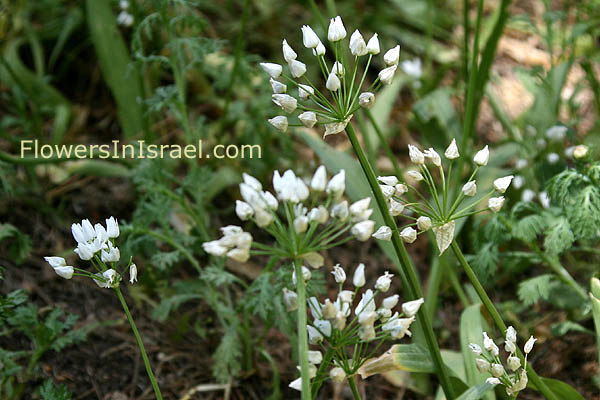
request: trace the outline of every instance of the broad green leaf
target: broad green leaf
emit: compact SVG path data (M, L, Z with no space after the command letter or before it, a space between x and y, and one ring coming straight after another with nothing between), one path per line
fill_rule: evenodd
M461 347L466 375L466 382L472 387L468 392L480 386L479 384L484 381L489 375L481 373L477 370L475 362L476 355L469 349L469 344L474 343L482 346L482 334L485 329L484 326L485 323L481 315L481 304L475 304L466 308L461 315L460 324L460 337ZM491 400L496 398L493 392L485 394L482 398Z
M493 391L494 385L485 382L472 387L466 391L461 394L456 400L478 400L484 398L490 398L486 396L492 395L494 399L495 397Z
M541 377L540 378L543 382L559 399L572 400L585 400L573 387L566 383L562 381L554 379ZM536 389L535 384L534 386L530 380L528 385Z
M379 357L368 361L360 368L358 372L363 379L373 375L395 370L400 370L421 373L435 373L435 367L427 350L421 346L413 343L414 344L400 344L392 346L388 351Z
M87 21L92 41L94 45L103 76L113 95L117 104L119 120L123 131L124 138L129 139L137 136L144 131L144 123L142 106L139 101L143 98L140 77L137 70L133 67L124 41L118 30L114 13L112 2L107 0L86 0Z

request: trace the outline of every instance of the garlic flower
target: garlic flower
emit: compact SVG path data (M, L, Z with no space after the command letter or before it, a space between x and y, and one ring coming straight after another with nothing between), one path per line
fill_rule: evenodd
M526 388L528 382L527 371L527 358L533 347L536 340L532 335L524 346L524 353L523 364L521 363L522 359L517 355L517 334L515 329L510 325L505 332L504 350L509 354L506 358L506 369L501 360L499 354L499 348L492 339L488 337L487 333L483 331L483 346L486 351L485 353L478 344L471 343L469 346L471 350L477 357L474 361L479 372L484 373L489 373L493 377L487 378L486 382L495 385L501 384L505 386L507 395L513 399L522 390Z
M481 166L487 165L490 153L488 145L478 152L473 160L476 165L475 169L458 194L454 194L450 189L451 165L460 155L456 141L454 139L443 153L450 167L445 168L440 155L435 149L431 148L422 151L417 145L409 144L408 149L409 158L416 168L406 171L407 183L400 183L402 177L384 176L378 177L383 195L389 202L389 211L392 216L400 216L406 210L411 211L404 216L415 221L404 227L400 228L398 233L401 239L408 243L412 243L417 239L417 235L431 228L435 236L440 255L448 248L454 239L456 220L485 211L499 212L505 200L504 196L489 197L496 191L502 194L506 192L514 178L512 175L496 179L493 183L493 188L485 196L481 197L461 208L467 197L473 197L477 195L478 188L475 178L478 171ZM373 237L383 240L387 240L387 232L381 227ZM429 195L425 195L419 192L418 185L427 187ZM404 198L409 191L415 192L414 201ZM481 202L485 204L487 198L487 208L478 207ZM442 180L441 184L436 184L436 176Z
M99 223L93 225L87 218L78 223L73 223L71 227L72 234L77 244L74 251L82 261L89 261L95 266L97 273L92 273L80 268L68 265L64 258L53 256L44 257L57 274L64 279L70 279L74 276L81 276L91 278L99 286L105 288L117 288L124 277L125 272L129 270L131 285L137 280L137 266L131 262L119 273L117 264L120 260L120 250L115 244L115 239L121 234L117 220L112 216L105 220L106 227Z
M273 90L273 102L287 113L291 114L298 110L298 121L289 122L287 116L277 116L267 121L281 132L285 132L289 126L302 126L310 128L316 125L323 125L325 129L324 137L343 132L358 107L371 108L375 101L375 93L380 87L391 83L398 67L401 46L396 46L386 52L383 57L386 67L380 71L374 82L367 86L365 81L372 58L380 53L380 45L377 33L372 35L367 43L359 30L354 30L347 40L348 34L340 16L330 19L327 38L334 51L335 61L330 65L324 57L326 50L320 38L310 26L304 24L301 28L304 47L311 50L307 53L315 56L325 82L326 91L319 91L320 85L315 85L305 77L307 66L298 59L299 55L284 38L282 45L283 60L288 64L289 75L283 72L283 66L275 63L261 63L260 67L270 76L270 83ZM299 88L298 99L286 93L288 86ZM343 59L352 61L352 65L342 65ZM359 65L362 61L366 59L364 67ZM347 57L342 52L348 52ZM362 69L362 75L357 74Z
M353 285L356 290L344 290L343 286L346 280L347 272L338 264L333 267L332 274L338 287L338 292L335 300L325 299L322 303L315 297L307 298L307 305L312 317L307 327L310 345L318 346L319 350L336 349L332 359L324 360L320 351L309 350L308 355L309 362L312 366L327 362L325 367L332 366L328 373L326 368L314 369L310 377L319 380L330 378L336 382L342 382L347 377L351 379L366 362L373 357L374 350L368 347L368 343L375 343L375 350L386 340L398 340L411 335L410 328L420 307L425 300L419 299L401 304L401 312L393 311L399 302L399 295L391 295L377 302L376 297L389 289L392 275L387 272L378 278L373 289L358 289L365 285L364 264L360 264L354 271ZM283 288L283 296L288 312L297 308L297 298L291 290ZM289 383L290 387L301 391L301 377Z

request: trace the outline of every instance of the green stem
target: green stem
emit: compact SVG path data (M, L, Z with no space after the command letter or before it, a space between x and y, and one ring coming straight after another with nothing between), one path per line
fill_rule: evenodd
M386 153L394 168L395 173L397 177L402 177L402 171L396 158L392 150L386 140L384 136L374 118L370 110L366 109L365 112L379 139L381 145Z
M463 254L455 240L453 240L451 245L454 253L464 270L471 283L475 289L478 295L495 324L501 332L505 332L507 328L502 318L472 269ZM527 369L528 375L539 391L549 400L559 400L554 393L550 390L533 369L529 363ZM519 348L517 349L517 353L523 362L524 358Z
M348 381L353 394L354 399L356 400L360 400L361 398L358 392L358 390L356 384L354 380L354 376L351 376L347 378Z
M360 145L356 134L351 124L347 124L346 131L365 175L368 181L384 220L385 224L392 229L392 243L400 263L401 268L398 269L399 275L402 282L408 293L408 297L412 300L423 297L420 284L405 247L399 235L399 231L394 219L390 214L387 204L372 168L368 161L364 152ZM451 400L456 397L445 368L436 338L428 314L426 304L423 304L418 313L418 318L422 325L423 331L427 345L435 366L436 372L447 398Z
M159 387L151 367L144 345L133 318L130 312L127 304L121 292L119 287L115 287L114 289L119 299L127 317L135 337L143 359L146 369L147 373L152 385L157 400L162 400L162 395Z
M306 289L305 283L302 274L302 263L298 262L298 260L294 260L297 285L298 314L297 321L298 348L302 382L302 389L301 396L302 400L311 400L311 385L309 377L308 348L307 330Z

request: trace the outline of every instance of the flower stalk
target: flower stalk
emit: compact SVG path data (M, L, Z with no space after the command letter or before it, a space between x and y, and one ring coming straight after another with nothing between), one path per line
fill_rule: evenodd
M403 243L398 233L398 228L394 219L389 213L388 206L379 184L376 176L359 142L356 134L351 124L347 124L346 131L365 175L366 176L379 208L383 216L385 224L392 229L392 235L391 240L401 266L398 270L400 278L408 293L406 294L412 299L417 299L422 297L422 291L416 274ZM435 366L436 372L447 398L453 400L456 396L448 375L444 366L438 343L430 321L428 315L426 304L419 309L418 317L422 323L422 327L428 348Z
M119 287L113 288L117 295L129 322L137 342L148 376L150 380L157 400L162 400L162 395L159 386L155 377L153 373L152 368L141 337L138 331L137 327L126 302Z
M297 284L298 307L297 314L298 355L299 354L302 387L301 396L302 400L311 400L311 384L309 376L308 347L307 329L306 290L306 283L302 275L302 263L297 260L294 260L295 271Z

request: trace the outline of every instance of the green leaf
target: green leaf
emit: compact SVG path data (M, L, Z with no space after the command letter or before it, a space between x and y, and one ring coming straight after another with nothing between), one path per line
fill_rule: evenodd
M570 224L568 218L560 217L555 220L552 227L548 232L544 241L544 247L549 254L554 256L558 255L570 247L575 239L573 232L571 230Z
M469 344L474 343L482 346L482 332L488 329L484 329L484 322L481 313L481 304L475 304L466 308L461 315L460 324L460 336L461 350L463 357L466 375L466 383L473 387L462 395L466 395L470 390L474 389L477 384L484 381L489 375L478 372L475 362L476 355L469 349ZM494 393L488 393L483 398L490 400L496 399ZM475 397L478 399L482 397Z
M480 280L487 282L496 272L499 260L499 255L498 246L493 243L485 243L477 252L474 256L468 256L468 259L471 263L473 268Z
M543 382L559 399L578 400L585 400L573 387L566 383L562 381L554 379L541 377L540 378ZM529 380L529 386L537 389L533 383Z
M461 394L456 400L478 400L482 398L484 394L491 394L493 397L493 393L487 393L493 390L494 387L495 386L485 382L472 387L466 391Z
M435 373L435 367L427 350L421 346L413 343L414 344L404 344L394 345L391 349L393 356L393 365L398 369L412 372L427 373Z
M60 384L57 388L51 380L45 380L40 389L40 397L44 400L72 400L72 394L64 384Z
M600 190L596 187L590 185L582 189L580 192L570 199L568 206L566 208L567 215L574 234L576 238L591 238L595 237L600 226Z
M518 219L513 226L512 234L517 238L527 242L535 242L537 235L541 233L546 227L546 220L542 216L538 215L529 215Z
M111 1L105 0L86 0L87 20L91 39L94 45L103 76L113 95L117 104L119 120L124 134L124 138L129 139L137 136L145 130L142 107L139 101L143 96L141 85L141 78L131 62L125 43L118 29Z
M549 274L545 274L527 280L520 283L518 293L519 298L526 306L531 305L537 302L541 299L547 300L549 297L551 289L555 286L560 284L554 279L554 275Z

